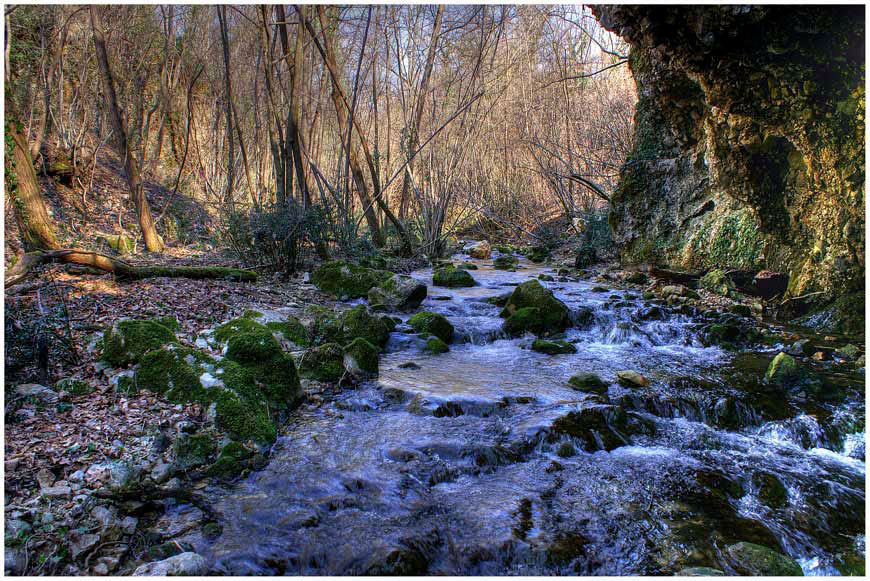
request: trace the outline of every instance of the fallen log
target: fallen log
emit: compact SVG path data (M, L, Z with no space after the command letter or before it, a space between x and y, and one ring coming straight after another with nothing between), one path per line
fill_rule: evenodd
M120 279L135 280L158 277L205 279L225 279L246 282L256 281L257 276L256 272L234 268L213 266L202 267L156 265L150 266L136 266L115 258L95 252L77 249L62 249L51 251L37 251L24 254L13 267L7 270L4 282L4 288L24 281L35 267L42 264L53 263L71 264L89 267L113 274Z
M654 266L650 266L648 274L652 277L658 279L692 288L696 287L701 275L699 274L662 269Z

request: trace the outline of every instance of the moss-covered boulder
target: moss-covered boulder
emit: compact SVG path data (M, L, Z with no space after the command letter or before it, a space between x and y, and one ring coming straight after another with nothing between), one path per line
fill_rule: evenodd
M364 378L377 376L379 372L379 357L380 349L362 337L358 337L344 348L343 364L346 371L355 377Z
M454 333L454 327L444 316L436 313L426 311L422 311L411 317L407 322L414 330L420 333L427 333L435 336L445 343L451 343Z
M101 234L96 237L96 241L99 243L104 243L117 252L122 255L128 255L134 253L134 242L128 237L125 235Z
M426 285L406 275L396 274L384 282L370 289L368 296L369 305L381 305L391 310L409 311L418 308L428 294Z
M364 305L358 305L342 313L340 317L340 331L342 344L348 344L357 338L361 338L382 349L388 342L392 326L386 317L380 317L370 313Z
M433 276L433 285L451 288L473 287L477 284L471 274L464 270L451 266L435 269Z
M265 327L283 339L291 342L301 347L306 346L310 344L310 338L307 330L298 318L293 316L289 316L283 321L273 321L265 323Z
M367 296L371 288L384 282L393 276L392 272L367 268L343 261L331 261L322 265L311 274L310 280L318 289L340 299L345 298L361 298Z
M732 296L736 291L736 287L729 277L720 269L715 269L702 276L698 282L700 287L716 294L723 296Z
M437 354L445 353L449 351L449 345L437 337L429 337L424 345L423 350L428 353Z
M507 255L503 255L498 257L493 260L493 268L500 270L515 270L518 263L518 259L513 256Z
M586 392L599 393L607 393L608 388L608 384L597 375L592 373L580 373L571 377L568 382L573 389Z
M517 330L530 331L540 335L551 334L561 332L571 326L570 311L564 303L554 297L553 293L544 287L536 280L530 280L516 287L507 302L501 313L501 317L509 319L505 325L505 331L515 335Z
M565 354L577 353L577 348L572 344L562 340L556 341L549 341L541 339L535 339L531 345L531 349L534 351L550 355Z
M116 367L139 363L144 355L150 351L159 349L165 345L176 344L177 340L174 331L167 327L164 321L152 320L118 320L105 331L102 341L102 348L101 359L106 362Z
M724 553L728 562L739 575L752 576L803 576L803 571L796 561L767 547L747 542L740 542L726 547Z
M300 361L299 372L304 377L325 382L338 382L344 374L344 351L338 343L327 343L307 350Z
M802 379L806 374L796 359L783 352L779 352L771 362L764 377L769 383L783 386L790 385L797 382Z
M163 394L171 401L182 403L197 402L213 407L215 422L238 440L273 441L276 435L275 418L294 407L301 399L301 388L296 367L291 357L283 351L270 330L256 322L240 318L220 328L220 337L226 341L225 358L219 361L200 351L172 344L147 353L136 370L135 381L138 389L146 389Z

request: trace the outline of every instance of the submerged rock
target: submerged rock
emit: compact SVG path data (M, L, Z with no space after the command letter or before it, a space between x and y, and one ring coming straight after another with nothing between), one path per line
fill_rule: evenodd
M628 444L629 440L623 433L626 428L627 419L624 411L613 405L593 405L574 412L569 413L555 420L551 427L553 434L559 435L563 434L574 437L583 442L585 451L593 451L601 449L609 451Z
M435 269L433 276L433 285L451 288L472 287L477 284L473 277L467 271L450 266Z
M431 337L426 340L424 347L424 351L434 354L438 354L445 353L449 351L449 347L447 343L436 337Z
M493 269L504 270L512 270L516 268L518 261L515 257L508 255L502 255L493 260Z
M607 393L608 389L608 384L597 375L592 373L581 373L573 376L569 379L569 385L574 389L581 391L596 393Z
M767 547L747 542L740 542L726 547L724 553L728 562L738 574L753 576L803 576L803 571L796 561Z
M417 309L427 296L427 286L407 275L396 274L377 286L370 289L368 293L368 301L372 306L381 305L390 309L404 311Z
M331 261L322 265L311 274L310 280L317 288L338 298L359 298L367 296L371 288L380 284L392 277L393 273L388 271L371 269L342 261Z
M573 345L565 341L548 341L540 339L535 339L531 345L531 350L549 355L566 354L577 353L577 348Z

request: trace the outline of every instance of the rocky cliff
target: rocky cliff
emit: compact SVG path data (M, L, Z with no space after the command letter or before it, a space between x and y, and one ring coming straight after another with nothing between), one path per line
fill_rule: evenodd
M616 6L592 7L599 22L631 43L630 66L638 88L635 150L623 169L621 184L613 196L610 220L615 240L621 245L624 260L657 261L684 268L705 269L716 267L783 272L789 274L788 297L808 295L818 308L837 299L863 317L864 267L865 94L864 65L864 6ZM864 326L848 313L837 312L825 322L829 328Z

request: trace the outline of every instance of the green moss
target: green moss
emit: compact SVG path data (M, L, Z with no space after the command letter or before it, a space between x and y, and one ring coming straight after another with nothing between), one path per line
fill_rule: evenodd
M104 334L102 344L103 348L101 358L108 363L116 367L138 363L147 352L157 349L165 345L178 343L172 330L155 320L121 320L114 323Z
M170 346L165 348L150 352L144 356L140 365L135 374L135 381L138 389L147 389L153 392L164 394L171 402L184 403L191 401L203 401L207 400L204 389L199 379L203 372L203 364L214 363L209 357L196 350L183 347Z
M608 388L608 384L602 380L599 376L592 373L581 373L571 377L568 383L575 389L582 391L586 391L598 393L607 393Z
M63 391L73 395L87 395L94 392L95 390L91 385L84 381L71 378L64 378L55 383L54 388L58 392Z
M530 280L516 287L501 313L502 317L509 318L522 309L531 308L537 309L537 313L530 311L525 311L522 316L506 326L506 331L510 327L517 329L521 328L540 334L546 334L563 331L571 325L568 307L559 300L554 297L552 292L541 286L537 280ZM531 318L533 314L537 314L538 320L534 322Z
M514 311L513 314L509 315L503 325L504 331L510 335L514 336L518 336L528 332L539 334L544 333L544 328L541 322L542 316L540 309L533 307L524 307Z
M216 328L214 334L216 340L222 343L226 343L231 337L243 333L257 332L267 329L263 325L247 317L243 316L232 320Z
M340 345L336 343L328 343L323 345L308 349L303 356L300 363L300 373L304 377L326 382L338 382L344 374L344 353Z
M260 312L255 310L251 310L249 309L244 312L242 316L244 318L253 319L262 318L264 314Z
M251 440L263 442L273 442L277 436L277 431L276 427L270 418L269 410L265 403L253 401L240 397L229 390L219 390L216 394L216 420L219 426L227 430L232 437L241 440Z
M493 260L493 268L501 270L512 270L516 268L518 261L515 257L507 255L503 255L498 257Z
M319 289L332 295L337 298L358 298L365 297L371 288L384 282L394 274L387 271L370 269L342 261L332 261L322 265L311 274L311 282Z
M764 261L763 254L764 242L760 235L760 230L750 210L743 210L726 215L714 237L709 243L708 262L711 266L723 266L751 270L762 268Z
M208 433L202 433L193 435L183 434L178 437L173 445L176 458L175 462L176 466L182 470L188 470L206 464L215 452L216 447L214 434Z
M359 305L344 312L340 318L341 338L342 344L347 344L358 338L364 339L370 343L382 348L388 342L390 334L390 325L383 318L372 315L364 305Z
M379 372L379 349L371 343L362 337L358 337L345 347L344 352L344 366L351 374L359 376L377 376Z
M310 339L308 332L298 318L290 316L285 321L281 322L267 322L264 326L274 333L279 333L283 338L292 342L299 346L306 346L310 344Z
M794 560L767 547L747 542L741 542L726 547L724 552L726 557L738 574L754 576L762 575L767 576L803 576L802 569Z
M549 355L566 354L577 353L577 348L573 345L564 341L548 341L540 339L535 339L531 345L531 350Z
M791 356L781 351L771 362L765 375L766 380L769 382L782 385L792 383L800 379L804 374L798 362Z
M477 284L473 277L466 271L451 266L449 267L438 268L434 271L433 278L433 285L451 288L472 287Z
M243 365L251 365L280 358L282 351L280 346L268 329L263 329L238 334L230 337L227 342L226 357Z
M215 463L210 466L206 472L208 476L223 478L231 478L240 474L245 469L246 465L245 460L251 456L251 452L240 443L231 441L223 447Z
M425 351L434 354L438 354L445 353L449 351L449 347L447 343L436 337L431 337L427 339L423 349Z
M407 322L415 331L428 333L437 336L443 343L451 343L454 332L454 327L444 316L436 313L425 311L421 311L410 318Z

